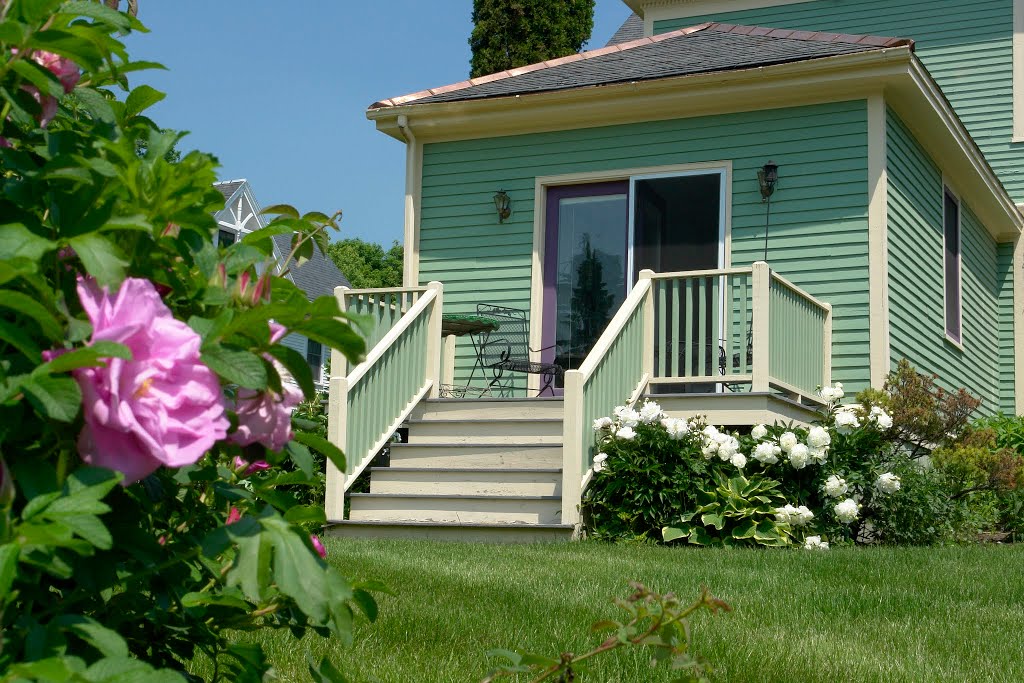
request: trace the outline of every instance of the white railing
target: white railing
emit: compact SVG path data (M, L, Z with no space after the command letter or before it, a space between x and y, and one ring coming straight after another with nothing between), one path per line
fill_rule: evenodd
M371 339L378 338L364 361L346 373L346 365L340 353L333 352L328 413L328 436L330 441L342 449L346 457L346 467L343 473L328 462L325 509L328 521L344 519L344 493L372 461L423 397L437 395L440 379L440 357L442 301L443 288L439 282L432 282L425 288L385 290L353 290L338 288L335 292L343 311L352 300L366 302L365 313L375 316L379 325L389 326L383 334L372 334Z

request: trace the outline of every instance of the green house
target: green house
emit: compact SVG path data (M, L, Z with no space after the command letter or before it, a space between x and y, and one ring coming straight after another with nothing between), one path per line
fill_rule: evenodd
M1024 0L624 0L635 13L604 48L373 103L366 114L380 131L406 144L405 287L394 290L337 290L343 306L378 320L367 361L353 368L332 362L330 434L349 456L347 472L329 472L328 515L343 533L523 539L566 537L575 527L594 452L592 422L624 403L650 397L676 415L706 414L712 423L739 426L779 420L807 421L820 406L818 387L840 381L848 394L881 384L900 358L982 398L984 412L1024 410L1022 214L1024 199ZM390 446L390 467L370 466L375 455L404 424L409 442ZM344 521L346 490L363 471L372 472L370 493L351 494L351 513Z

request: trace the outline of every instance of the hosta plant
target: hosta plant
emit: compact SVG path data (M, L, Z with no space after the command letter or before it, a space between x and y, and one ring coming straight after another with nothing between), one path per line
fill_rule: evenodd
M683 515L678 526L665 527L662 531L663 539L667 542L685 538L693 545L757 545L773 547L790 545L793 536L790 523L779 519L779 511L785 500L779 491L779 482L757 475L748 478L740 474L728 477L721 473L714 473L714 486L697 493L699 508Z

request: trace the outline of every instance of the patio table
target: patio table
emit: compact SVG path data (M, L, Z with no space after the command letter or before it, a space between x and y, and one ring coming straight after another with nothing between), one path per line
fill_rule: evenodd
M443 337L453 336L458 337L468 336L472 345L475 356L475 362L466 386L441 386L441 395L449 397L465 397L467 391L471 389L473 379L478 369L484 374L482 354L483 347L480 335L486 335L499 329L499 321L486 316L471 314L442 314L441 333ZM487 390L481 389L481 393Z

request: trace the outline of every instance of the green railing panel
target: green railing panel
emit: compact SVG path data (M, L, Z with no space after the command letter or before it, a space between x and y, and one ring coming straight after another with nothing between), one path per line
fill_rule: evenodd
M423 389L427 381L427 358L424 351L429 345L431 306L437 305L436 299L414 319L398 338L348 391L347 410L346 452L352 455L347 460L346 474L352 474L364 458L382 438L387 438L395 420ZM397 297L391 297L398 312ZM386 323L391 321L389 314L382 319Z
M826 311L816 303L773 276L769 288L769 373L771 377L809 395L813 395L823 381Z
M584 475L591 466L594 450L593 421L601 417L611 415L614 408L627 402L638 386L643 376L644 309L642 305L635 309L619 335L610 345L606 354L583 385L582 397L583 427L582 452L578 460L581 465L580 475Z
M748 269L725 272L721 275L695 274L655 275L653 282L655 301L655 378L685 378L715 376L727 381L730 376L749 375L751 371L749 357L752 323L752 300L751 273Z
M370 317L373 323L372 330L367 336L367 350L372 349L404 316L426 290L422 288L402 289L397 288L390 290L349 290L344 293L346 310L351 313Z

